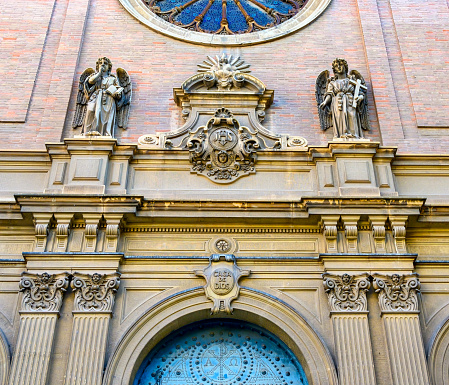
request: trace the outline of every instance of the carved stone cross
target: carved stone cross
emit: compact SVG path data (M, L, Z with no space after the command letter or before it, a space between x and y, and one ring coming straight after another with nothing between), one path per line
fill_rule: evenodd
M360 91L360 88L367 90L367 88L366 86L361 84L361 79L357 79L357 81L350 79L349 82L354 85L356 86L354 93L354 95L352 107L355 108L357 107L357 99L359 95Z

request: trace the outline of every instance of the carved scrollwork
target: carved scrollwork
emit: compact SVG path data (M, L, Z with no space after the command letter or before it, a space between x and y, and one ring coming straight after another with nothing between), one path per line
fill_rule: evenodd
M187 143L187 147L190 153L189 159L192 164L192 171L205 176L218 182L225 183L229 183L240 177L251 173L255 173L255 164L257 160L257 151L267 147L263 140L258 134L257 130L252 130L248 127L240 126L239 122L234 117L231 111L222 108L217 110L213 118L210 119L205 126L198 127L196 130L191 131ZM273 147L280 146L279 142Z
M367 273L360 275L353 275L345 274L341 275L336 275L325 273L323 275L325 291L328 295L329 305L332 311L343 312L341 311L348 312L354 311L356 312L367 311L367 305L366 292L370 289L370 284Z
M398 275L400 274L387 275L373 274L374 282L373 286L378 295L379 302L382 312L418 312L418 298L417 294L420 288L420 284L417 273L415 273L408 275Z
M20 283L20 291L23 292L21 311L28 311L51 312L58 312L62 304L63 294L69 286L69 274L65 273L53 275L45 272L41 274L31 274L24 271Z
M96 312L108 312L112 311L114 305L116 293L120 283L120 273L115 273L110 275L95 273L91 275L87 274L75 273L70 287L75 291L75 311Z

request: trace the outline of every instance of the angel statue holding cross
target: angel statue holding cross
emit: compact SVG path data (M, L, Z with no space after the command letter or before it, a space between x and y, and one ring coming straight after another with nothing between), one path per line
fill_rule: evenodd
M348 65L345 59L338 58L333 61L332 66L334 76L329 77L329 71L326 70L320 73L316 82L316 98L318 106L321 129L326 130L332 126L335 138L356 139L363 138L363 130L369 130L368 110L366 92L367 88L363 76L357 71L353 70L348 74Z
M132 94L132 84L128 73L122 68L117 68L117 76L111 73L112 65L111 61L105 57L97 59L96 66L96 70L89 68L81 74L78 90L76 109L72 125L73 128L82 127L82 135L89 136L114 136L114 131L117 126L126 130L129 114L129 110Z

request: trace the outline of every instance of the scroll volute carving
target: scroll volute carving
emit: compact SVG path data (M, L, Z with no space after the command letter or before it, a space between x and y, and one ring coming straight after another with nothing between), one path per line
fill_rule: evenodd
M323 282L325 290L328 295L329 306L332 312L362 312L367 311L367 304L366 293L370 287L370 283L368 279L369 275L366 273L359 275L352 275L346 274L340 275L336 275L325 273L323 276L324 282Z
M379 303L380 307L383 312L418 312L418 293L420 289L420 284L417 273L415 273L408 275L398 275L400 274L387 275L373 274L374 281L373 285L375 290L378 294Z
M63 293L67 290L69 283L69 273L55 274L50 274L45 272L41 274L32 274L24 271L20 283L20 291L23 292L21 311L49 312L58 312L61 308L63 297Z
M108 274L103 274L95 273L91 275L90 274L74 273L71 285L72 288L75 292L75 302L74 311L92 312L111 312L113 308L115 300L115 295L118 289L120 282L120 273Z

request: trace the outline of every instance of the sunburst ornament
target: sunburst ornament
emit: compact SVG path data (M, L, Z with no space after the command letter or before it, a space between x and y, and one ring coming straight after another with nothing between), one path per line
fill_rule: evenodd
M203 80L204 84L209 88L217 86L218 91L230 91L233 86L239 88L243 85L244 81L242 74L251 72L249 69L250 65L245 63L240 57L231 55L223 53L221 56L217 55L214 58L210 56L200 64L198 64L198 72L204 73Z

